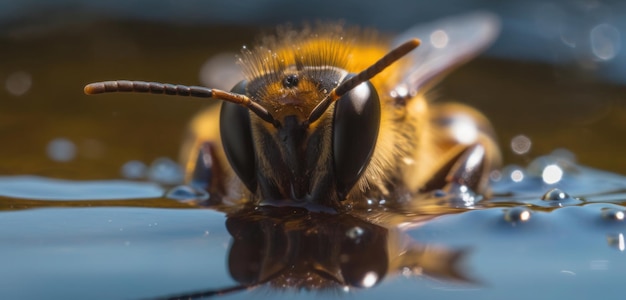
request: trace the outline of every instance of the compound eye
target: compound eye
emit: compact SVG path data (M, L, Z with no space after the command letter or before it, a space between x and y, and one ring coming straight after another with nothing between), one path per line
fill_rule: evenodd
M254 146L252 138L250 118L250 111L246 108L230 102L223 102L221 107L220 116L220 133L223 145L227 158L235 173L251 192L256 191L257 182L256 177L256 164L254 152ZM247 81L242 81L232 88L231 92L242 94L246 94Z
M366 81L362 83L343 96L336 102L333 126L333 151L336 183L338 196L342 201L361 176L368 165L375 146L378 135L380 123L380 101L376 90L370 82Z

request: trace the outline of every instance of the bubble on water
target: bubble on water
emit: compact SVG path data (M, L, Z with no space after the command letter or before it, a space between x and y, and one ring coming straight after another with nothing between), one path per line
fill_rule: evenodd
M554 188L549 191L543 195L541 199L547 201L557 201L564 200L571 197L568 194L557 188Z
M11 94L15 96L21 96L25 94L25 93L29 91L32 85L32 76L28 73L24 71L18 71L13 73L6 79L5 83L5 87L7 91Z
M132 160L127 162L122 166L121 171L122 176L127 179L141 179L145 177L147 171L147 167L143 162L136 160Z
M149 180L159 183L164 184L171 185L178 184L182 183L183 179L183 174L182 169L177 163L170 159L165 157L161 157L153 161L148 170L147 175Z
M609 220L622 221L626 218L626 214L625 210L613 208L603 208L601 211L602 218Z
M74 159L76 155L76 147L73 142L65 138L58 138L49 142L46 148L47 156L51 159L58 162L66 162L70 161Z
M514 153L521 155L526 154L531 148L532 143L530 139L524 135L516 135L511 141L511 147Z
M191 186L185 185L180 185L170 189L165 195L166 198L174 200L181 202L202 202L206 201L210 198L210 194L206 191L201 189L197 189Z
M578 205L584 202L576 198L572 197L567 193L557 188L553 188L547 192L541 197L540 201L530 201L532 204L543 207L558 207Z
M532 214L532 210L526 207L522 206L520 206L511 208L505 210L504 215L504 220L511 223L526 222L530 219Z

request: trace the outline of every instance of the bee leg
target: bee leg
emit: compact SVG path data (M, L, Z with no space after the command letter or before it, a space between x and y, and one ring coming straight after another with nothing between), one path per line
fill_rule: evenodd
M492 127L484 116L475 110L466 106L458 104L444 104L436 107L433 121L439 134L435 143L444 155L432 177L422 187L421 191L431 191L439 189L451 194L458 194L468 190L483 195L487 194L490 172L500 164L500 154Z
M443 189L449 192L454 192L464 186L475 192L483 193L486 189L491 169L486 153L485 147L481 144L477 143L468 147L462 152L460 156L452 166L446 177L446 185Z
M200 144L195 163L192 168L189 179L189 184L193 187L206 190L213 195L225 195L225 177L224 170L216 153L216 144L211 142L204 142Z
M449 153L451 158L443 165L438 170L422 188L422 192L441 190L447 194L453 202L458 199L466 199L465 195L471 195L475 193L486 196L489 177L493 167L493 162L484 144L476 143L468 146L463 146L459 145Z

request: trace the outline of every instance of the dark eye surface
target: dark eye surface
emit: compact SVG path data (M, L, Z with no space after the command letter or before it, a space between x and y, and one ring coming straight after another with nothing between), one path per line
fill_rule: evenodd
M380 103L378 95L373 85L368 82L364 82L339 99L335 107L333 130L333 153L338 196L343 199L358 180L368 164L374 149L378 134L380 122Z
M220 115L220 133L225 153L233 169L237 175L251 192L256 191L256 166L253 139L252 141L251 127L248 109L239 105L225 101L222 105ZM241 94L246 94L245 90L247 83L246 81L241 81L230 91Z

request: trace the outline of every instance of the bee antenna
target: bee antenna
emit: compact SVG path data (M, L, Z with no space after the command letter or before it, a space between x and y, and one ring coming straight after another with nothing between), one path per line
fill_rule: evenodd
M311 112L308 119L309 123L316 121L332 103L338 100L342 96L360 84L372 78L392 64L420 45L420 39L413 39L404 43L392 50L372 65L339 85L326 96Z
M160 94L184 96L203 98L212 98L237 104L247 108L266 122L276 125L276 121L266 109L245 95L197 86L190 86L169 84L165 83L121 80L107 81L91 83L84 87L84 92L88 95L117 92L131 92Z

